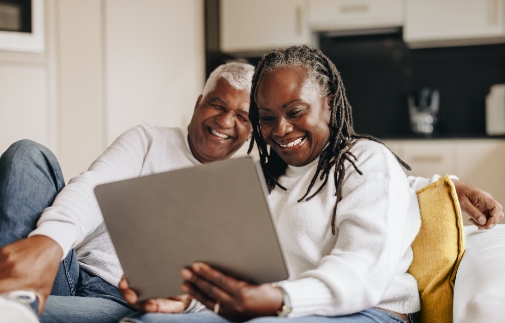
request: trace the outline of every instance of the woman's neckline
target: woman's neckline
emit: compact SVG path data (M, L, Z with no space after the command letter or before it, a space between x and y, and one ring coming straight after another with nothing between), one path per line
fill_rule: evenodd
M296 166L288 165L286 171L285 176L291 177L299 175L305 173L313 167L317 165L320 157L318 155L318 157L308 164L303 166Z

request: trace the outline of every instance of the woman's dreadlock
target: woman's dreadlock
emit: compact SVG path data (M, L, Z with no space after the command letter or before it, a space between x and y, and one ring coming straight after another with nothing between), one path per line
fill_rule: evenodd
M286 190L278 181L279 177L285 173L287 165L273 149L268 150L267 144L262 135L259 120L259 114L256 100L257 90L263 75L271 73L282 68L298 66L303 67L309 72L309 76L321 86L321 96L331 96L330 136L329 143L322 151L319 157L317 169L305 194L297 201L310 200L324 188L328 180L331 168L335 167L334 177L336 189L335 193L336 199L331 222L333 235L336 234L335 222L337 205L341 199L343 181L345 174L344 161L348 161L361 176L362 173L354 162L358 160L350 150L359 139L366 139L385 145L377 138L367 135L360 135L355 132L353 127L352 110L347 98L344 86L339 72L329 58L318 49L314 49L304 46L294 46L284 50L275 50L263 56L253 76L250 103L250 119L253 129L253 135L248 152L250 153L256 141L258 145L260 160L270 192L277 186L284 190ZM323 182L313 194L309 195L319 177ZM410 170L410 166L405 163L395 154L398 161L404 168Z

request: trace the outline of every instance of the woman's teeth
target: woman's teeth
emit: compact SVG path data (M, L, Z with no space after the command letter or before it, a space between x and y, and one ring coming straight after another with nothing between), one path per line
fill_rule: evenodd
M303 137L284 145L283 144L279 144L279 146L283 148L287 148L292 147L299 144L303 141L305 137Z
M220 133L214 130L215 129L210 129L212 134L218 137L223 139L227 139L231 137L230 136L223 134Z

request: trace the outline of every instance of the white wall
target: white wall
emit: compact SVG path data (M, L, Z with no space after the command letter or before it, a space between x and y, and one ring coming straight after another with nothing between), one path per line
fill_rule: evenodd
M45 116L46 118L46 100L45 81L46 71L43 66L0 66L0 149L5 150L11 143L24 138L32 139L47 144Z
M204 49L203 0L44 0L46 48L43 53L35 54L0 52L0 153L13 142L26 137L45 145L55 153L61 164L66 181L88 168L90 164L117 136L129 128L140 123L147 123L165 126L186 126L190 119L194 105L204 83Z
M45 39L45 51L41 53L21 53L0 51L0 154L14 142L23 139L31 139L45 145L58 154L57 132L55 129L57 125L56 104L54 93L55 68L54 63L54 26L54 0L46 0L44 4L45 14L45 28L47 35Z
M59 98L60 152L59 158L66 181L87 169L96 157L100 155L104 148L104 139L105 127L103 115L105 107L103 103L103 54L102 37L103 33L102 14L103 5L101 0L64 0L58 2L57 12L58 16L58 27L57 31L58 45L58 70Z
M140 123L146 123L165 126L187 126L191 117L195 102L203 87L204 81L204 42L203 27L204 17L202 1L158 0L108 0L106 8L106 29L107 103L107 143L111 143L116 137L129 128Z

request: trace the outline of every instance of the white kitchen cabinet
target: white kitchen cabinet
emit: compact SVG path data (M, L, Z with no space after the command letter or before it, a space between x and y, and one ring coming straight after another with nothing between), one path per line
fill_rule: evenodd
M430 177L434 174L453 174L456 170L454 155L454 146L452 141L440 140L434 141L407 141L403 143L402 151L403 155L401 157L406 163L410 165L412 169L411 174L417 176Z
M505 140L462 140L456 142L456 156L458 168L457 173L461 180L489 192L500 204L505 205ZM503 219L501 223L505 223Z
M403 32L404 41L411 47L419 47L467 45L505 42L505 0L405 0L405 22Z
M403 24L403 0L309 0L310 8L310 16L309 21L311 29L315 31L325 31L346 30L376 28L399 27Z
M295 45L310 44L310 31L308 25L308 6L306 0L220 0L220 47L222 52L229 53L252 53L265 52L277 48L284 48Z
M495 139L474 139L468 140L457 139L453 140L388 140L384 143L401 158L412 167L412 171L406 171L407 175L429 177L435 174L449 174L458 176L461 180L489 192L500 204L505 205L505 140ZM466 214L462 220L468 225ZM500 222L505 224L505 219Z

